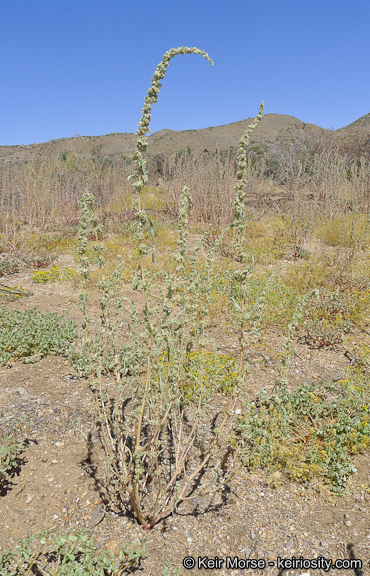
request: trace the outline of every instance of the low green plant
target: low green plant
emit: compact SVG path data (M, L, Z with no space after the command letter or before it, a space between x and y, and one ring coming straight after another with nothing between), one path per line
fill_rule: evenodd
M29 267L44 268L48 266L57 260L57 255L52 253L38 253L24 256L22 259Z
M166 561L164 570L162 571L162 575L160 576L181 576L181 571L179 567L175 565L172 561Z
M99 548L91 533L82 530L61 532L56 533L49 530L45 530L23 539L18 540L17 545L0 553L0 574L10 576L24 576L32 574L39 574L45 576L83 576L87 575L98 576L121 576L129 573L138 566L141 560L146 556L144 539L123 545L118 557L114 557L112 552Z
M38 358L50 354L58 354L65 355L69 349L76 336L76 324L67 317L54 313L42 313L35 308L24 311L16 310L10 310L0 307L0 363L10 364L17 360L22 360L30 362L34 361Z
M0 487L1 487L9 481L11 471L17 466L18 460L24 449L23 432L25 422L32 424L32 422L25 415L21 415L17 420L16 423L9 427L6 427L6 418L4 417L0 418Z
M31 280L35 283L45 283L59 281L67 280L75 278L79 274L75 270L68 268L61 268L55 265L49 270L39 271L34 273Z
M322 291L319 301L314 301L306 311L305 318L303 324L303 331L302 340L311 347L317 348L324 347L332 347L342 343L344 335L353 329L354 324L350 317L352 309L356 306L353 295L340 292L339 288L334 292Z
M363 388L354 384L352 379L338 383L301 385L291 392L285 385L276 393L268 395L263 391L249 407L247 413L239 418L236 429L243 445L241 454L243 462L250 470L267 467L271 470L279 470L290 479L301 482L318 478L330 485L336 493L345 490L348 479L354 470L352 456L370 447L369 388L368 384Z
M14 258L13 258L8 257L1 260L0 261L0 277L8 275L17 273L19 270L19 260Z

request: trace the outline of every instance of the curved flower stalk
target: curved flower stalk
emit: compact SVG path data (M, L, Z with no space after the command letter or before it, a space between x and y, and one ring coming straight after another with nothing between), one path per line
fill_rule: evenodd
M149 88L144 100L144 105L141 118L138 124L139 127L136 133L137 137L137 147L133 157L134 163L134 169L132 173L133 183L133 188L137 195L134 206L136 210L138 226L136 233L136 239L140 241L143 239L143 228L147 221L145 211L141 209L140 197L140 193L148 182L146 170L146 164L144 156L147 148L147 135L150 131L149 125L151 120L151 114L152 108L157 101L161 86L161 82L164 78L168 67L171 61L175 56L183 54L198 54L202 56L214 66L213 61L206 52L194 47L183 47L173 48L165 53L161 61L157 66L155 71ZM143 254L147 252L144 246L141 246L138 251Z
M140 192L147 181L145 169L145 161L142 154L146 152L147 144L147 139L146 135L150 132L149 126L151 118L151 110L157 101L161 86L160 81L164 79L168 67L171 61L176 55L185 54L197 54L201 55L213 65L213 61L206 52L194 47L180 47L168 50L163 56L162 60L157 66L152 79L151 83L144 101L144 105L141 118L138 124L137 137L137 149L134 155L135 170L132 175L134 179L133 187L135 191Z
M264 108L264 101L260 105L259 111L252 124L248 126L248 128L240 140L238 148L237 159L237 171L236 176L237 182L233 188L235 192L233 228L234 226L238 232L243 232L245 228L245 207L244 203L245 197L246 175L247 162L246 151L249 141L251 135L263 118Z
M143 242L145 225L149 223L154 244L154 228L141 205L141 193L148 180L144 155L147 148L147 135L150 131L151 110L157 101L161 86L160 82L165 76L169 64L174 57L181 54L200 54L213 65L212 61L206 52L194 47L181 47L168 50L156 68L149 88L144 100L144 105L137 133L137 147L133 157L134 163L134 169L132 173L133 183L133 188L136 194L134 208L137 217L136 224L136 230L134 238L138 243L138 249L140 261L139 269L133 281L134 290L140 288L144 291L146 306L145 314L149 336L148 341L148 351L145 390L137 422L135 448L138 454L140 450L140 441L143 417L145 409L147 395L149 391L152 370L150 353L153 343L153 339L149 299L149 287L146 279L143 256L149 252L149 247ZM138 482L136 482L135 491L138 499Z
M236 182L233 188L235 193L233 221L231 227L233 232L232 241L234 251L240 264L240 269L235 271L232 278L231 283L238 285L239 303L232 296L230 299L233 305L237 323L239 326L239 342L240 346L239 367L240 374L243 374L244 358L245 350L248 344L248 337L246 333L246 327L253 317L255 325L255 332L258 332L257 327L260 321L263 311L263 301L266 294L264 293L260 305L255 307L253 311L246 310L246 305L248 286L248 278L252 274L254 266L254 260L252 256L252 266L245 266L246 261L251 257L245 247L245 239L243 234L245 230L245 195L247 160L246 156L248 143L251 135L263 118L264 106L264 101L260 105L259 111L252 124L247 129L241 138L239 144L236 163L237 163Z

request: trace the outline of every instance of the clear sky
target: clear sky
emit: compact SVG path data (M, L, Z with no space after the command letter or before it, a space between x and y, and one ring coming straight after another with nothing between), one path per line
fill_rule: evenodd
M265 112L291 115L326 128L339 128L370 112L370 0L62 0L0 0L0 145L26 144L77 135L100 135L112 132L135 132L146 92L156 66L167 49L184 45L205 49L215 62L214 68L200 56L178 56L171 63L152 117L151 132L166 128L177 130L202 128L235 122L256 115L261 100L265 100Z

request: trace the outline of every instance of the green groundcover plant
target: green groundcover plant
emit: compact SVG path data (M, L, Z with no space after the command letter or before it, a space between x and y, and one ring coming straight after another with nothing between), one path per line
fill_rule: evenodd
M8 310L4 307L0 307L0 362L8 365L19 359L31 362L42 356L49 354L66 354L76 335L76 324L67 317L54 313L42 313L35 308L24 311L16 310Z
M71 279L78 275L75 270L69 268L65 268L61 269L59 266L55 265L49 270L46 270L35 272L32 277L32 281L35 283L44 283L53 282Z
M9 482L12 471L16 468L19 458L24 450L24 438L25 434L23 430L25 422L32 425L32 421L24 415L21 415L12 426L6 426L7 422L5 417L0 418L0 489Z
M236 428L238 438L242 443L241 459L252 470L256 468L267 468L271 471L278 470L290 479L301 482L311 480L316 477L331 485L335 492L342 492L346 487L348 479L354 470L353 456L370 447L369 388L368 384L359 385L359 379L354 372L346 381L323 384L300 385L293 391L289 391L285 385L276 394L268 395L263 391L250 406L247 414L239 417Z
M45 576L120 576L127 574L139 565L141 559L148 555L145 552L145 540L124 544L117 558L107 550L99 549L91 533L81 530L52 533L51 530L46 530L29 537L19 540L15 546L0 553L0 574L5 576L25 576L37 574Z

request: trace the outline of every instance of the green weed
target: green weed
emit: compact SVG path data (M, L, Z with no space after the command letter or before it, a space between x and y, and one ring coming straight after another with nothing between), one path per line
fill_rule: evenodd
M0 261L0 277L8 275L17 273L19 270L19 260L14 258L13 258L8 257L1 260Z
M18 460L24 449L24 443L23 439L24 433L23 429L25 422L32 424L32 421L25 416L20 416L14 424L6 432L4 428L6 421L5 417L0 418L0 422L4 425L0 430L0 488L9 481L11 472L18 465Z
M340 292L338 288L335 292L324 290L321 291L320 299L311 303L310 307L306 310L305 317L303 324L303 334L301 338L311 347L332 347L341 343L344 335L353 329L354 324L350 317L352 311L355 307L355 303L353 295Z
M56 313L42 313L34 308L25 311L11 310L1 307L0 312L0 363L10 364L17 360L21 360L31 362L40 357L50 354L66 354L76 336L76 324L67 318Z
M22 260L31 267L38 268L43 268L48 266L57 260L57 255L52 253L35 253L27 256L23 256Z
M124 544L117 559L109 551L99 548L92 535L84 530L60 532L54 533L49 529L23 539L19 540L14 548L10 548L0 553L0 573L9 576L24 576L28 574L42 574L46 576L75 576L79 575L116 576L126 574L138 567L140 560L147 556L145 552L145 540Z
M236 429L243 445L242 460L250 470L267 467L271 470L279 470L287 477L296 481L305 482L316 477L331 485L334 491L343 491L353 470L352 456L370 447L369 388L368 384L363 388L353 383L353 379L349 378L346 382L324 384L299 385L293 392L284 387L277 394L269 395L262 392L254 403L251 403L246 414L239 418Z
M25 296L27 296L31 293L28 290L19 285L10 286L8 285L0 284L0 297L5 297L7 301L8 300L18 299Z

